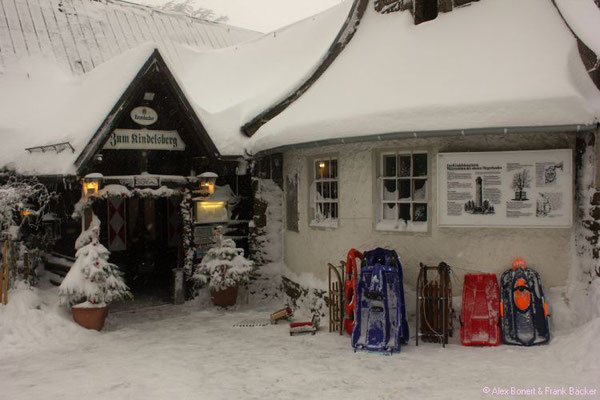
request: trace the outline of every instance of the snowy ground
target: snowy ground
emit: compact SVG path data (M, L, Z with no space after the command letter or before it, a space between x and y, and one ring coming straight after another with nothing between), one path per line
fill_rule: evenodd
M600 389L600 320L594 320L575 330L564 329L554 336L551 345L531 348L503 346L495 348L467 348L455 343L443 348L429 343L415 348L414 340L398 354L391 356L352 352L348 338L327 332L326 326L314 336L289 337L287 324L250 328L236 328L232 325L245 319L265 319L276 305L245 306L226 312L206 305L205 298L179 306L169 305L110 314L105 331L101 333L84 330L72 323L68 314L56 305L56 287L40 290L21 290L15 294L9 307L0 307L0 398L9 400L26 399L146 399L397 399L473 399L497 397L483 394L483 388L567 388L576 386ZM537 395L525 397L544 398L561 398L560 396Z

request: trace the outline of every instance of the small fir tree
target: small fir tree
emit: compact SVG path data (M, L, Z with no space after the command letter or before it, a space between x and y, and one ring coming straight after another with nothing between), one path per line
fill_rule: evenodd
M224 290L230 287L244 285L248 283L250 279L250 275L253 270L253 263L244 257L244 250L236 247L235 243L232 239L224 238L222 232L222 227L215 228L214 235L215 246L208 250L191 279L198 285L204 285L208 283L211 291L217 291Z
M61 304L76 305L87 301L93 305L102 306L113 301L131 297L131 294L120 273L117 266L108 262L110 252L98 241L99 222L95 216L89 229L83 232L76 242L77 253L75 262L64 279L59 289L59 296Z

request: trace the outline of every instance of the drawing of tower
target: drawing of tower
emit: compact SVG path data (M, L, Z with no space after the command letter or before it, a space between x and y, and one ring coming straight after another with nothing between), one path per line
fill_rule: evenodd
M476 182L475 205L476 209L482 209L483 203L483 192L482 181L482 177L478 177L477 176L476 181Z

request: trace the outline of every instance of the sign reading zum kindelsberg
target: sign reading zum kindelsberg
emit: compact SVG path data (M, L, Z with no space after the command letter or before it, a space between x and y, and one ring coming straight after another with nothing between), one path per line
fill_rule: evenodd
M129 149L152 150L184 151L186 146L179 135L177 131L151 130L142 129L138 130L134 129L115 129L104 146L104 149Z

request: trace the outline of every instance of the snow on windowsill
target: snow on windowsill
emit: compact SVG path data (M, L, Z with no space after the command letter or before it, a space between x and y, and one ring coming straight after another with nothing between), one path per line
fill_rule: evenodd
M384 220L378 222L375 228L376 231L408 232L428 232L428 224L426 221L422 222L418 222L399 220L398 221L392 220Z
M338 228L338 219L326 218L328 219L320 220L312 220L309 225L310 227L323 228Z

